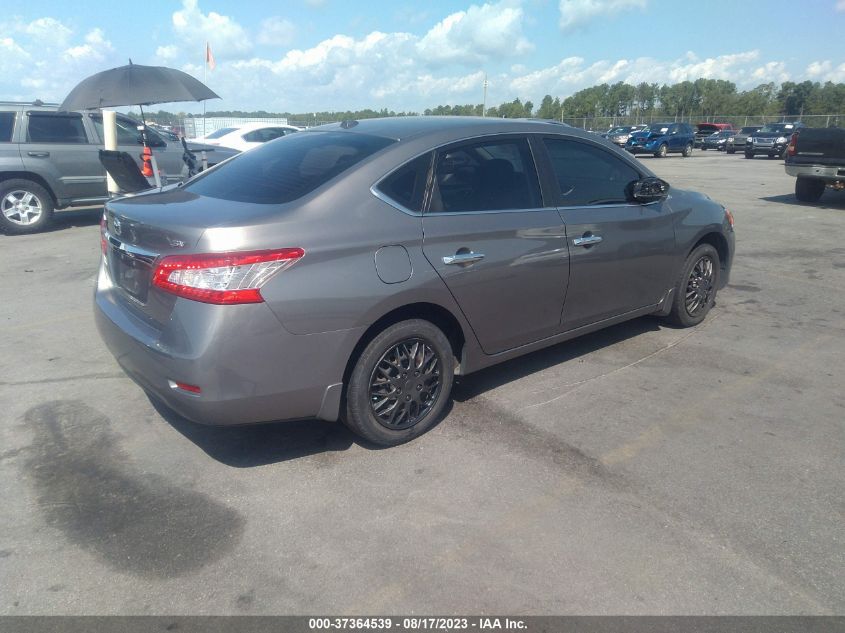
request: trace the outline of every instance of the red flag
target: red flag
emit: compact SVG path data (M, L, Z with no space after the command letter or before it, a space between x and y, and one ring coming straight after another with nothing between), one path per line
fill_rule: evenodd
M209 43L207 41L206 48L206 62L210 70L214 70L216 66L216 63Z

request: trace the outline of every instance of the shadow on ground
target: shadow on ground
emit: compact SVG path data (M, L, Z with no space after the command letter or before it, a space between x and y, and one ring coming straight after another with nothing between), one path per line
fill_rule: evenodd
M369 443L354 435L340 422L333 423L320 420L284 421L238 426L211 426L194 423L181 416L150 395L150 401L158 413L175 429L215 460L232 467L249 468L321 454L344 451L356 444L370 450L383 448ZM526 355L466 376L457 377L452 392L453 398L460 402L466 402L483 393L547 368L572 360L600 349L660 328L660 321L652 317L643 317ZM447 419L452 409L449 404L441 417L441 422Z
M103 211L103 206L96 206L55 212L50 227L44 232L53 232L75 227L90 226L99 224Z
M817 203L808 203L797 200L794 194L790 194L762 197L761 200L769 202L773 202L792 206L796 206L805 208L809 210L818 209L822 209L841 210L845 209L845 191L835 191L828 189Z

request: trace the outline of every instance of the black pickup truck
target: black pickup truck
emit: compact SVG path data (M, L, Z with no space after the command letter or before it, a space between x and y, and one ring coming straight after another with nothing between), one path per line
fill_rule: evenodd
M845 128L805 128L792 135L786 154L785 169L787 174L797 177L795 189L796 199L805 202L815 202L819 200L827 187L839 190L845 189Z

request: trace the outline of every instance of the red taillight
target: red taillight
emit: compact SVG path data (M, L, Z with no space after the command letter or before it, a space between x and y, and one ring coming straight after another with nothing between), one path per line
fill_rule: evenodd
M167 256L159 261L153 275L153 284L163 290L181 297L201 302L215 304L231 304L258 303L264 301L259 290L271 277L293 264L305 254L301 248L286 248L276 250Z
M794 156L796 153L796 146L798 135L797 131L791 135L788 147L787 148L787 156Z

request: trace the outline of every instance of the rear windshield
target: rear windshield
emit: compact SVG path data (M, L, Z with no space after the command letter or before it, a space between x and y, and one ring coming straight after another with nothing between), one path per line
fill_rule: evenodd
M344 132L311 132L286 136L272 143L265 144L239 155L186 185L186 189L197 194L226 200L264 204L278 204L293 201L309 193L357 163L394 142L387 138Z

